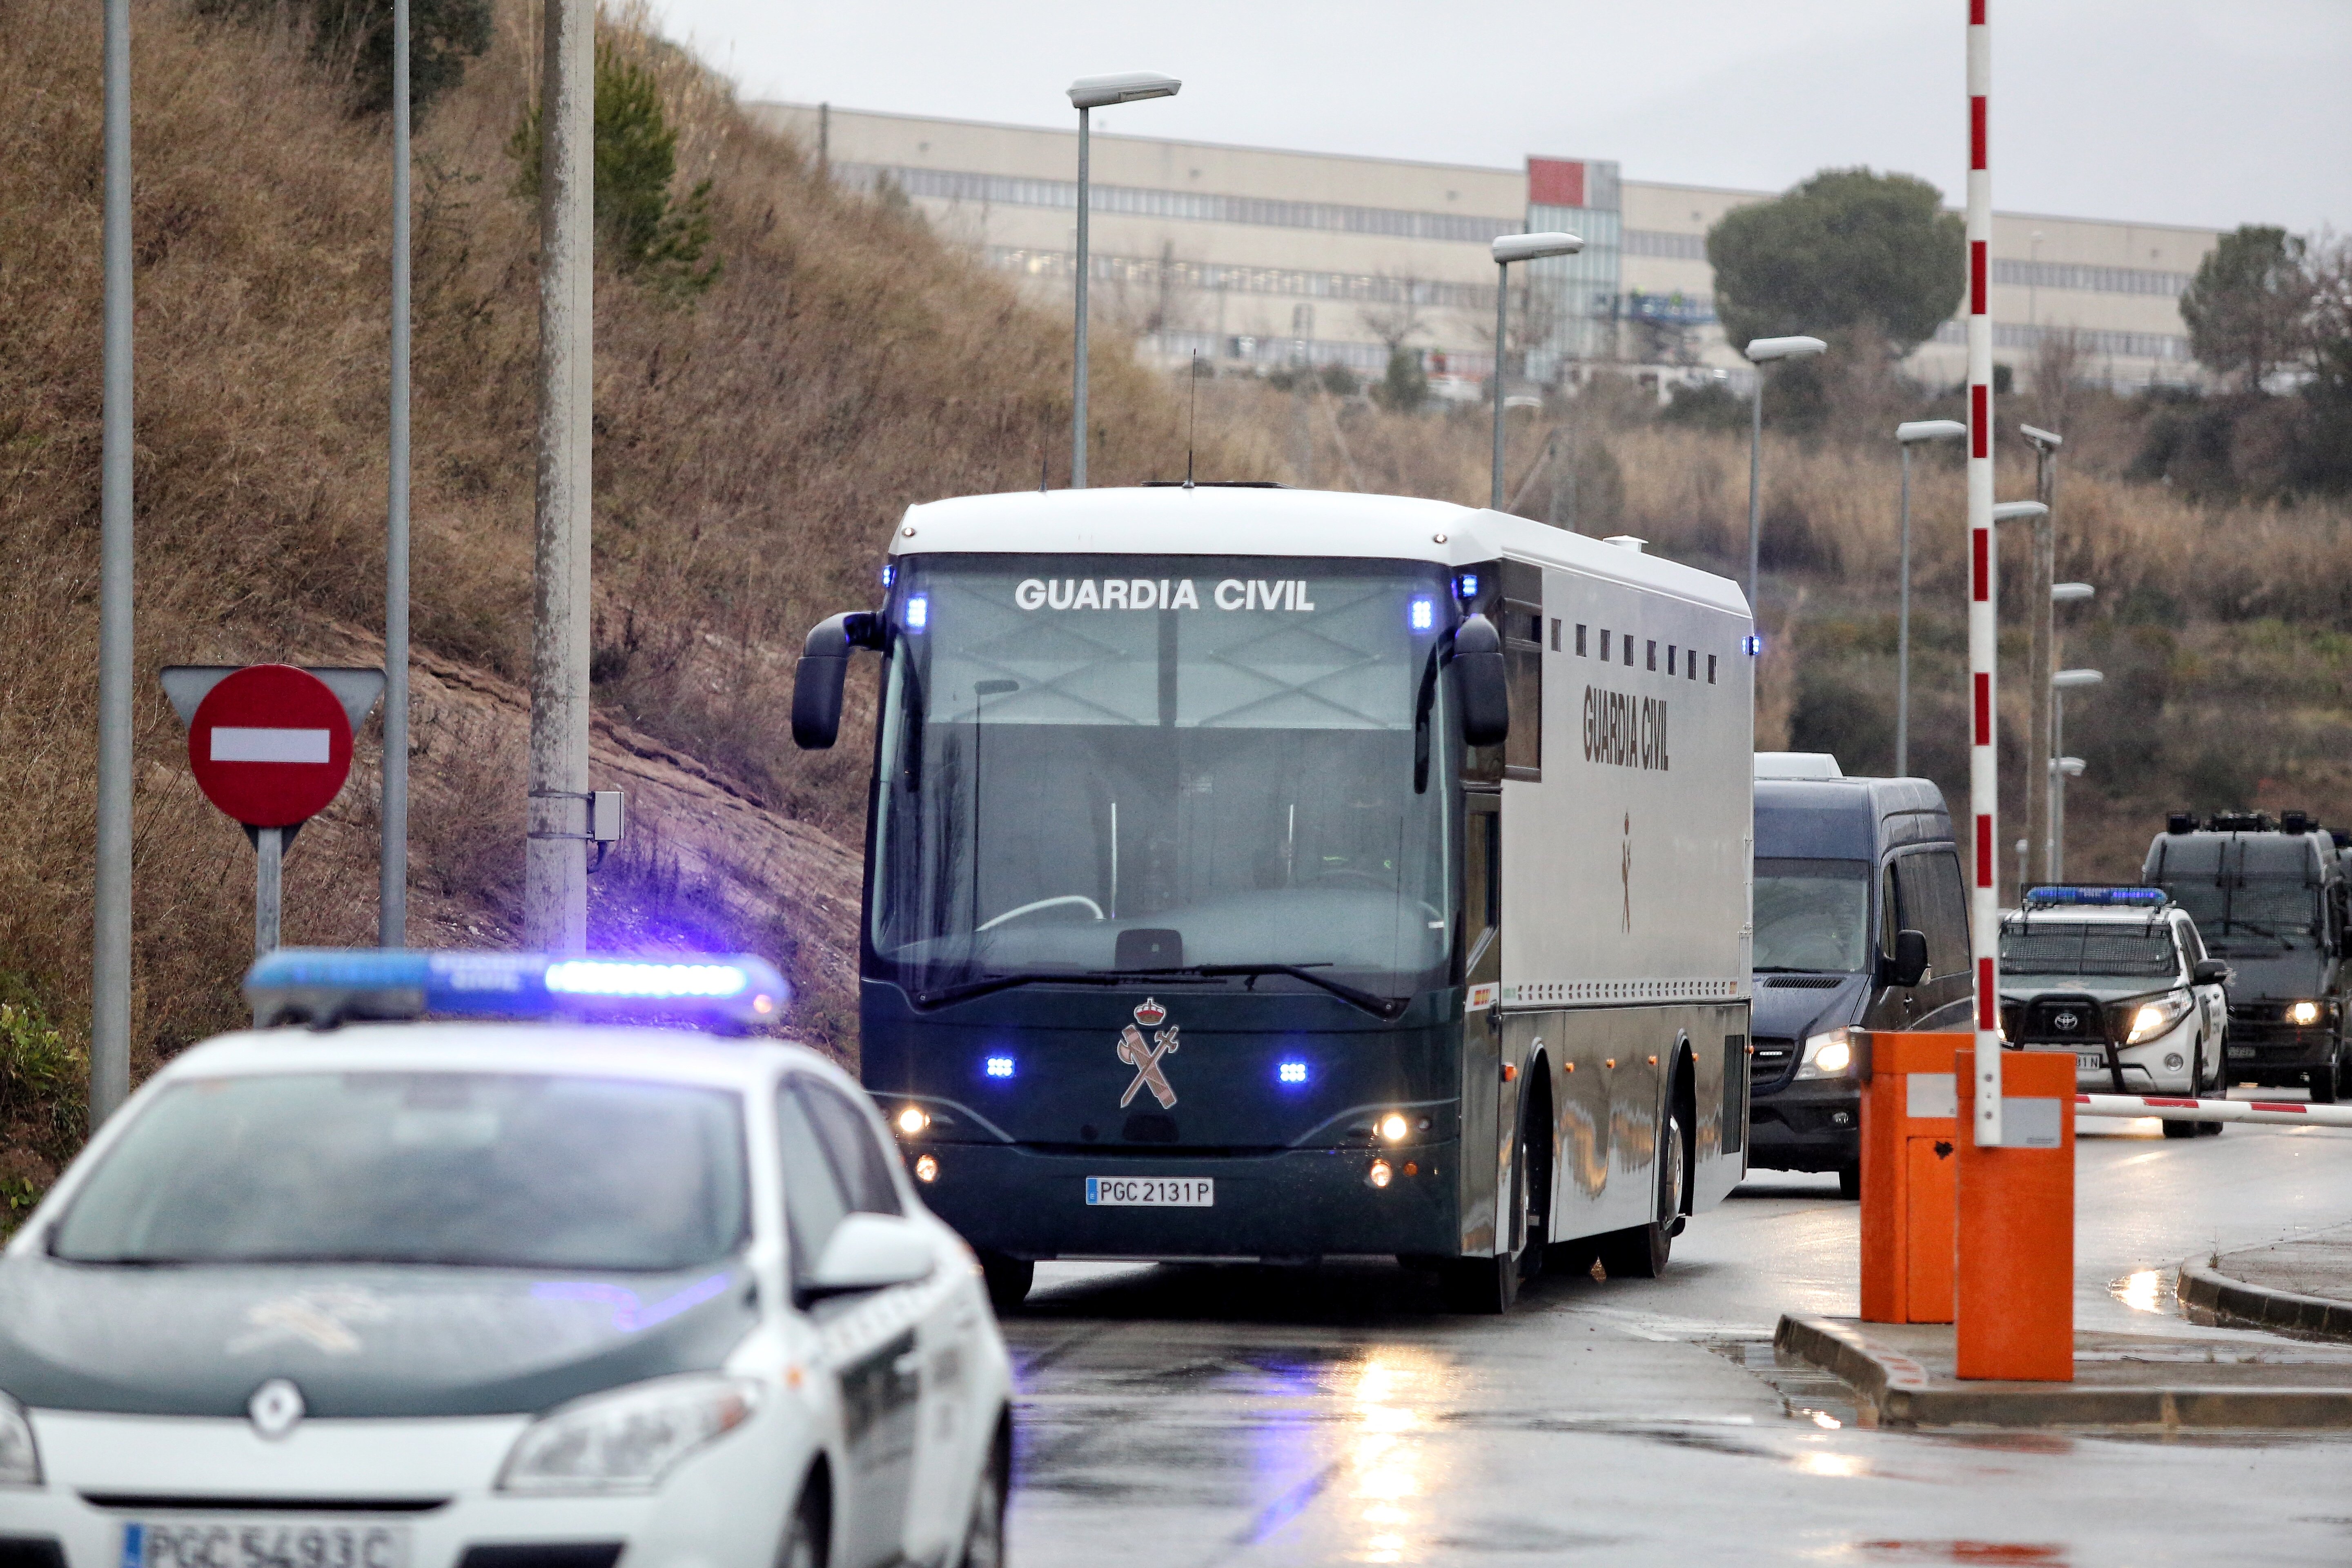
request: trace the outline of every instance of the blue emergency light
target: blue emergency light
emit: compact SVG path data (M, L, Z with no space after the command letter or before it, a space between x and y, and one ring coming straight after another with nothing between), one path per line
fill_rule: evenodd
M2148 887L2043 886L2032 889L2025 894L2025 901L2032 904L2125 907L2141 907L2159 905L2167 901L2168 896L2163 889Z
M1302 1060L1289 1059L1278 1064L1277 1076L1279 1082L1287 1085L1300 1085L1306 1083L1308 1078L1308 1065Z
M353 1019L405 1020L431 1015L523 1019L583 1015L687 1016L733 1027L776 1022L790 994L783 978L770 963L751 954L684 958L619 956L566 958L539 954L401 949L279 949L256 960L243 988L259 1025L303 1021L322 1026Z
M1457 575L1456 585L1457 595L1464 600L1475 599L1478 594L1479 579L1475 573L1464 573Z
M1411 629L1416 632L1424 632L1433 629L1434 622L1433 602L1426 597L1415 597L1410 602L1409 619Z
M1009 1079L1013 1076L1014 1067L1013 1059L1011 1056L991 1055L984 1059L984 1071L990 1079Z
M928 626L928 595L917 594L907 599L905 608L905 623L909 631L923 632Z

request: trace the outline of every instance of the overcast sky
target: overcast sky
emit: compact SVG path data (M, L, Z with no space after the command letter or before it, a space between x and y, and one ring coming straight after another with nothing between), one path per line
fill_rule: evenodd
M1685 0L1674 6L1576 0L1439 6L1370 0L1167 0L1150 6L1089 0L652 0L663 27L737 81L745 96L1024 124L1069 123L1063 89L1076 75L1149 68L1183 79L1181 98L1098 114L1100 128L1217 142L1508 166L1530 153L1616 159L1629 179L1780 189L1823 166L1862 164L1924 175L1958 202L1963 168L1963 0ZM2002 210L2231 227L2245 221L2352 228L2352 0L1994 0L1994 203Z

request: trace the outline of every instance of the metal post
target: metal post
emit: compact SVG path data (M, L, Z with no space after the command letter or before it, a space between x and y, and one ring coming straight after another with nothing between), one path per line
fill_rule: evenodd
M1492 390L1493 416L1490 509L1500 510L1503 506L1505 435L1504 425L1504 358L1508 263L1497 262L1497 295Z
M394 949L406 945L405 896L408 797L411 327L411 0L394 0L393 222L389 447L384 654L386 685L383 719L380 855L379 945Z
M1074 410L1071 489L1083 489L1087 487L1088 252L1090 110L1079 108L1075 295Z
M255 950L257 957L264 956L281 946L283 850L286 829L276 827L261 827L254 830L257 857L257 892L255 909Z
M1908 701L1910 643L1911 466L1908 443L1901 443L1901 500L1899 564L1900 584L1898 618L1898 683L1895 730L1895 776L1907 778Z
M2063 690L2051 689L2051 751L2049 760L2050 837L2047 850L2048 876L2053 882L2064 880L2064 800L2065 780L2061 759L2063 755Z
M2027 868L2028 865L2029 843L2026 838L2019 838L2014 845L2018 866L2018 902L2021 907L2029 883Z
M541 107L540 390L530 728L523 934L526 946L544 952L580 952L585 945L585 797L588 786L589 712L587 693L593 347L593 7L589 0L545 0Z
M1969 445L1967 471L1971 586L1969 623L1971 721L1970 806L1975 861L1971 912L1977 988L1974 1048L1973 1139L1982 1148L2003 1143L1998 971L2000 910L1994 868L1998 839L1997 661L1997 542L1993 518L1992 325L1989 310L1989 246L1991 236L1991 205L1987 147L1990 76L1990 34L1983 0L1971 0L1967 38L1969 157L1965 212L1969 278L1967 326Z
M2052 767L2057 753L2052 735L2051 679L2053 669L2052 585L2054 574L2054 549L2052 520L2046 512L2032 521L2032 563L2028 590L2031 697L2026 765L2028 837L2041 846L2040 864L2042 876L2054 880L2058 874L2049 848L2052 837ZM2037 448L2037 498L2046 503L2047 454Z
M93 890L92 1027L88 1116L93 1129L120 1106L128 1094L131 978L132 585L132 305L128 0L105 0L103 15L104 121L102 445L95 881Z
M1761 363L1753 364L1754 380L1751 402L1751 448L1748 545L1748 595L1751 617L1759 633L1761 629L1759 599L1760 503L1760 457L1761 398L1764 373Z

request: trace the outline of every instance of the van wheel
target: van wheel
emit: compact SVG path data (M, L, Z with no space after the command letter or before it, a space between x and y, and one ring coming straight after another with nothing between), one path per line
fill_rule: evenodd
M1599 1260L1610 1279L1656 1278L1664 1273L1684 1205L1686 1177L1682 1121L1678 1110L1670 1114L1664 1130L1665 1145L1658 1161L1657 1218L1649 1224L1612 1232L1601 1238Z
M1862 1179L1858 1163L1841 1166L1838 1171L1839 1194L1842 1200L1855 1201L1862 1197Z
M983 1252L980 1256L987 1290L992 1309L1000 1317L1017 1309L1025 1299L1034 1282L1035 1266L1034 1261L992 1252Z
M2187 1139L2198 1136L2198 1124L2186 1121L2166 1120L2161 1124L2163 1136L2167 1139Z

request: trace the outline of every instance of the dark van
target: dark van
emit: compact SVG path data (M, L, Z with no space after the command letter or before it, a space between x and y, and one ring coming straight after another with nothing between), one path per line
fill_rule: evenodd
M2214 815L2202 826L2189 814L2175 814L2152 842L2143 866L2142 884L2160 887L2193 917L2209 952L2229 963L2228 1080L2277 1087L2307 1084L2313 1101L2328 1104L2352 1096L2346 1061L2346 1012L2352 984L2344 858L2333 837L2301 812L2285 812L2277 821L2263 814L2242 812Z
M1966 895L1948 812L1937 786L1923 779L1844 777L1826 753L1765 753L1756 756L1752 968L1754 976L1750 1166L1838 1173L1843 1196L1859 1196L1859 1088L1852 1074L1853 1030L1958 1029L1970 1026L1970 952Z

